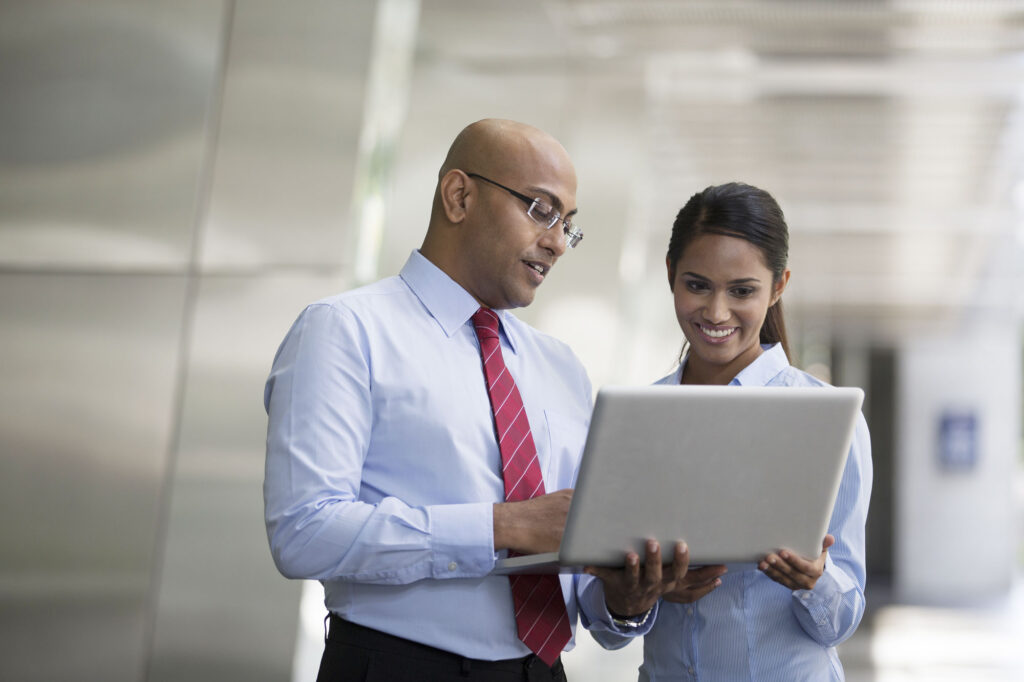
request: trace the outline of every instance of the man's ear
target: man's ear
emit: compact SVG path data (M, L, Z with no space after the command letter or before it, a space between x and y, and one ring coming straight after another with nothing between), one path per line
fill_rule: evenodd
M440 179L439 188L441 203L447 219L452 223L460 223L465 219L467 210L467 199L469 195L468 176L462 171L458 169L451 169Z

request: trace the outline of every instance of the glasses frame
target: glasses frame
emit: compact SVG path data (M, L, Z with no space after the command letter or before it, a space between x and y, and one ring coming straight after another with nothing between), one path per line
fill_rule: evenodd
M536 197L532 198L493 180L476 173L466 172L467 177L479 179L502 189L523 202L527 207L527 215L538 224L550 229L557 223L561 221L567 248L574 249L583 238L582 228L573 224L571 216L563 219L560 213L541 199ZM545 207L549 210L554 212L551 218L542 218L534 211L540 206Z

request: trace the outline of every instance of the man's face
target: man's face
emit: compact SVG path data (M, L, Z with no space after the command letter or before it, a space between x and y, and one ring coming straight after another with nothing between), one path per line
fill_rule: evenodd
M525 307L532 302L536 291L566 247L561 220L549 229L527 214L528 204L503 189L477 177L468 180L475 195L472 212L463 228L466 280L463 285L484 305L495 309ZM571 164L561 148L530 148L522 163L486 177L528 197L540 199L565 217L576 212L576 177Z

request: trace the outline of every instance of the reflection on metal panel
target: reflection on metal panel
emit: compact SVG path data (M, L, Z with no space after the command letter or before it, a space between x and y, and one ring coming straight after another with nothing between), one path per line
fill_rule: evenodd
M12 521L0 526L0 678L20 681L81 679L126 680L136 680L142 665L143 614L148 592L158 511L157 502L170 434L185 286L184 277L26 274L0 274L0 348L4 359L0 376L0 517Z
M298 620L299 583L286 581L275 569L269 553L263 519L262 488L266 422L262 401L264 383L277 347L294 318L305 304L341 289L341 278L290 275L282 276L205 277L200 288L194 325L176 470L171 484L172 497L159 597L153 656L148 678L152 682L187 679L193 682L238 680L274 682L289 678Z
M0 266L120 269L183 268L192 246L197 181L205 139L205 119L213 88L224 5L196 0L165 0L145 3L101 2L50 1L0 4L0 163Z
M378 278L378 265L395 165L395 156L405 120L420 8L420 0L379 0L374 28L373 48L353 194L354 270L356 283L365 284Z
M375 4L373 0L346 2L311 0L297 7L269 0L248 0L236 5L228 58L217 154L208 219L202 238L201 258L204 269L277 265L339 264L345 259L345 235L361 119Z

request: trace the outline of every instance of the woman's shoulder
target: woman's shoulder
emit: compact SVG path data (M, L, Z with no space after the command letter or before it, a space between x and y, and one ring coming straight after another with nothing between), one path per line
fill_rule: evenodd
M653 385L676 385L680 383L680 376L682 369L682 365L679 365L669 374L653 382Z
M767 385L772 386L815 387L831 387L831 384L805 371L791 365L786 365L778 374L769 381Z

